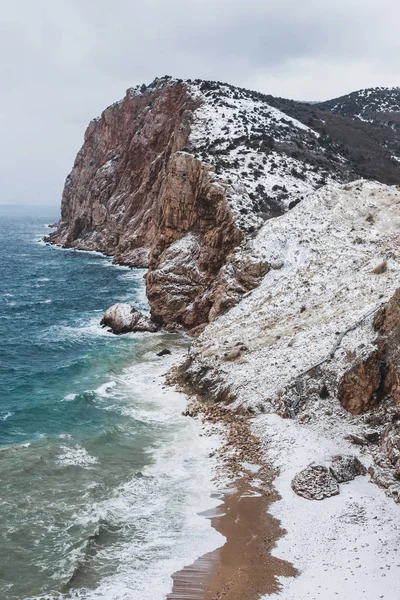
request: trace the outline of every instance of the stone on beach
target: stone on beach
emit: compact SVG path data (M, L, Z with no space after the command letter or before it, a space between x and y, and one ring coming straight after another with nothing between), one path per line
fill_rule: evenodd
M357 457L352 455L338 455L333 457L332 462L330 469L332 474L339 483L347 482L353 480L357 476L366 474L367 470Z
M327 467L320 465L311 464L295 476L292 481L292 490L298 495L310 500L321 500L325 498L339 494L339 486L337 481Z

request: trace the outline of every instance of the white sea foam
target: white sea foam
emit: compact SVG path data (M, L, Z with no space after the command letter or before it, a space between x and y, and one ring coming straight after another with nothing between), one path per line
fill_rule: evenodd
M64 398L64 400L69 401L70 401L74 400L77 396L79 394L73 393L69 393L71 394L67 394Z
M9 412L7 412L4 416L0 416L0 420L3 421L5 421L15 413Z
M95 391L96 394L103 397L108 397L113 389L116 385L116 381L110 381L106 383L105 383L97 388Z
M98 459L89 455L89 453L82 447L77 444L72 447L66 446L62 446L61 449L62 453L58 457L56 464L64 466L71 466L88 467L98 462Z
M152 461L141 473L117 488L112 496L75 515L74 523L83 526L104 522L122 532L114 543L96 547L96 555L85 564L83 575L86 568L101 571L105 564L109 573L112 564L114 574L103 577L96 589L72 589L69 596L89 600L163 600L172 587L172 574L193 562L201 555L223 545L224 537L212 528L210 521L199 514L220 504L218 497L220 490L212 480L215 466L214 449L221 444L219 437L206 435L200 421L183 417L182 413L187 401L185 396L162 386L162 373L183 355L172 347L173 354L160 360L151 350L144 360L126 369L121 376L99 388L121 403L135 420L139 412L145 420L160 422L160 439L152 453ZM82 447L63 447L62 464L88 464L88 456ZM132 407L125 406L129 395L132 399ZM61 597L49 594L46 598L55 600Z

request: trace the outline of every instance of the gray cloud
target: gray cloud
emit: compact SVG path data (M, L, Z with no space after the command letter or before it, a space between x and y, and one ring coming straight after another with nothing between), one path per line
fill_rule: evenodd
M0 159L1 194L0 203L59 203L64 179L80 146L87 123L106 106L123 96L127 87L166 74L189 78L204 78L222 80L268 93L301 99L323 99L336 96L358 88L379 85L399 85L400 39L396 30L400 14L400 7L395 0L346 0L302 0L149 0L145 3L136 0L41 0L15 0L7 5L3 2L0 29L0 92L2 137L3 141Z

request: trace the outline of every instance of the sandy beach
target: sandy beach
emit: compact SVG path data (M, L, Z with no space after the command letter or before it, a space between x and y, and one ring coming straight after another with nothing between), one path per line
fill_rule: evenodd
M272 516L268 511L271 504L280 499L272 484L275 474L262 462L260 443L251 432L251 419L244 415L235 415L220 406L203 404L196 400L189 409L190 416L201 416L207 427L217 426L225 441L217 453L218 465L217 478L229 482L223 495L221 504L215 509L202 515L210 520L213 527L226 538L223 546L198 558L195 562L173 575L173 589L166 600L218 600L224 598L231 600L257 600L267 594L277 593L281 589L280 578L297 576L296 569L288 562L275 557L271 553L277 542L286 532L280 527L280 521Z

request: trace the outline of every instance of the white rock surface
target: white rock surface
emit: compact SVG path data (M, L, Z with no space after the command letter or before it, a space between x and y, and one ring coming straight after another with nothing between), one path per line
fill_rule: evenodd
M157 325L128 303L117 303L107 309L101 321L101 325L111 328L112 332L116 334L122 334L132 332L156 332L159 328Z

